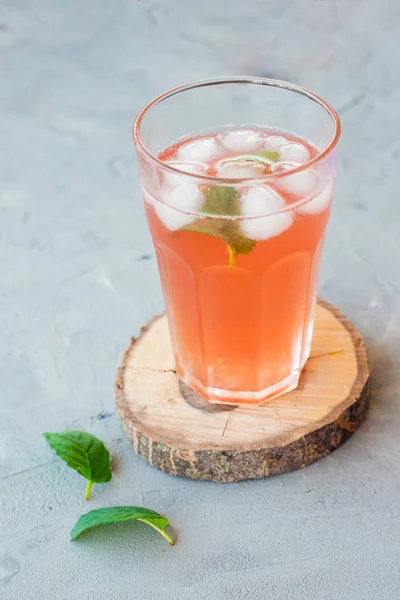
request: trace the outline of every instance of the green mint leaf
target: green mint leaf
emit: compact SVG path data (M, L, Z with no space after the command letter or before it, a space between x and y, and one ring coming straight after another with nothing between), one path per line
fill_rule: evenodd
M174 542L165 530L169 523L167 519L156 512L145 508L133 506L120 506L118 507L104 508L93 510L81 516L71 531L71 540L74 540L90 528L134 520L140 521L147 524L152 527L157 531L173 546Z
M279 152L273 151L261 151L259 152L255 152L245 156L237 157L241 160L256 161L269 164L279 161Z
M237 190L233 187L211 186L204 191L205 202L202 211L206 216L200 218L193 223L184 228L187 230L221 238L227 244L229 256L229 267L233 268L237 254L247 254L251 252L256 242L244 236L241 232L240 225L236 220L232 220L220 218L218 216L240 216L240 196Z
M110 466L110 456L108 451L101 440L86 432L82 431L67 431L58 433L43 433L43 436L46 440L48 444L63 461L70 467L75 470L88 480L85 498L87 501L90 497L92 483L102 483L110 481L112 477Z
M238 192L234 187L210 186L204 192L205 202L201 211L205 214L218 215L233 216L240 215L240 196Z

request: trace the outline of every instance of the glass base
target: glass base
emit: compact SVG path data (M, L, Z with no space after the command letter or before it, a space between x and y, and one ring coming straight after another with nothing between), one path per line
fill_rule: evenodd
M301 370L296 370L287 377L272 385L264 389L257 391L239 391L223 389L210 386L206 387L195 378L186 372L178 370L178 375L181 380L211 403L235 405L260 405L290 391L294 390L298 386Z

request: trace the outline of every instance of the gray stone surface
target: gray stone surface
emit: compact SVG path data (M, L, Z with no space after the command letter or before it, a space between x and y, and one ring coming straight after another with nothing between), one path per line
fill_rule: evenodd
M0 0L0 138L1 142L0 253L0 526L0 597L6 600L106 600L176 598L180 600L309 599L395 600L399 597L400 525L399 446L400 332L399 203L400 95L398 52L400 9L397 0L216 1L162 0ZM303 471L263 481L224 485L186 481L161 474L136 458L121 434L111 391L115 368L128 339L162 304L153 251L142 208L130 130L137 109L158 93L184 81L225 74L256 74L286 78L322 93L339 111L343 125L334 208L326 246L320 293L347 313L366 337L372 368L372 407L364 427L337 452ZM95 487L90 507L138 503L166 513L174 525L178 544L173 548L143 526L132 524L98 531L76 543L69 543L69 532L77 517L89 507L83 502L84 481L55 458L41 438L41 431L83 428L105 439L114 456L115 475L112 483Z

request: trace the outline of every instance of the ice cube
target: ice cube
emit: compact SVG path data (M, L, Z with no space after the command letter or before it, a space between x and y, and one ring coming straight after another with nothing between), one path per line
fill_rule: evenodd
M190 141L180 146L177 153L177 157L181 160L191 162L195 162L206 163L218 154L222 152L222 149L219 143L215 137L202 137Z
M204 202L204 198L197 185L190 183L185 183L163 192L161 200L157 200L150 197L150 201L154 208L158 216L167 229L174 231L179 229L191 223L197 219L198 215L189 213L198 213Z
M172 161L165 163L186 173L197 175L206 175L206 169L202 164L193 162L194 163L187 163L176 161ZM170 188L189 181L185 175L171 172L165 170L162 175L162 185Z
M307 169L291 175L289 174L279 180L279 185L282 189L291 194L299 197L309 195L317 183L317 178L314 172L309 169Z
M233 152L247 152L256 151L262 148L264 139L264 136L259 132L252 130L240 130L226 131L219 135L219 139L222 145L227 149Z
M310 153L307 147L300 143L295 142L291 142L284 145L280 148L280 156L281 160L286 161L292 161L303 164L308 161L310 157Z
M193 183L187 182L176 186L163 195L163 201L173 207L190 212L191 211L199 211L204 201L204 198L197 185Z
M247 160L242 160L231 160L220 163L217 173L219 177L237 179L263 176L265 173L265 164L255 161Z
M175 231L180 229L188 225L196 220L196 216L191 215L181 212L162 203L156 203L155 208L156 212L159 218L168 230Z
M265 150L274 151L278 151L287 141L287 139L282 136L275 135L271 135L264 139L263 147Z
M305 214L316 214L324 211L329 205L331 201L333 190L333 181L331 181L318 195L306 202L302 204L296 209L298 213Z
M246 193L242 195L241 204L241 212L243 216L248 217L255 215L264 215L241 220L240 224L242 232L246 237L255 240L265 240L269 238L277 236L290 227L293 221L293 216L292 211L288 210L281 212L286 206L284 199L271 188L267 187L261 188L250 188Z
M274 173L279 173L288 171L296 168L301 165L300 164L295 162L280 161L275 163L271 166L273 174Z

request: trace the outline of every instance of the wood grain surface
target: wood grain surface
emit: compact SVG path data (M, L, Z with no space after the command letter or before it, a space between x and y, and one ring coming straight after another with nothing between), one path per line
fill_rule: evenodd
M258 407L212 405L177 380L166 315L156 316L143 328L139 337L133 338L118 370L115 387L116 402L126 433L136 452L155 467L175 475L220 481L236 481L253 478L259 478L300 468L331 452L351 435L363 420L367 407L368 364L363 340L352 323L332 305L320 300L317 307L311 355L304 369L297 389Z

